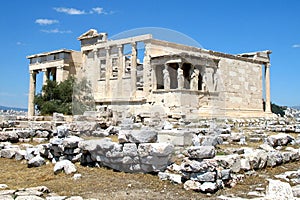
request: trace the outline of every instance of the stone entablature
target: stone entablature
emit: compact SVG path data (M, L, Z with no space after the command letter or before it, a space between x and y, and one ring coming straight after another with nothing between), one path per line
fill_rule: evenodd
M96 105L109 105L115 109L122 109L133 114L141 112L153 112L150 105L160 107L159 111L167 114L180 113L185 115L208 116L263 116L271 114L270 103L270 57L271 51L265 51L233 55L175 43L154 39L151 34L140 35L132 37L108 41L106 33L100 33L92 29L78 37L81 43L81 52L66 50L33 55L28 57L31 61L46 56L48 57L58 53L72 54L78 54L76 63L80 63L74 73L66 73L58 80L63 80L70 74L74 74L78 79L87 78L90 83ZM30 64L30 70L34 72L41 70L47 71L61 61L52 60L35 64ZM63 68L65 72L71 72L67 65L75 61L72 55L72 59L63 59ZM263 98L265 102L265 110L263 106ZM57 71L60 67L54 67ZM263 95L265 90L265 98Z

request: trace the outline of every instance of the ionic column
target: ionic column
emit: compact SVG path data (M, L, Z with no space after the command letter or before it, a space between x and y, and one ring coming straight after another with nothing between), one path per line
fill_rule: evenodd
M270 113L271 113L271 109L270 94L270 63L266 63L268 64L265 64L265 93L266 97L265 102L265 112Z
M147 94L149 94L151 85L151 65L150 60L151 62L150 55L150 48L151 44L149 43L145 43L144 59L143 62L143 82L144 80L143 87L143 91Z
M42 70L43 74L44 72L43 77L43 86L47 84L47 82L49 79L49 72L47 68L43 69Z
M132 46L131 64L131 82L132 94L135 95L136 91L137 73L136 75L137 61L137 50L136 48L137 46L135 42L131 44Z
M110 84L109 84L112 71L111 68L110 52L110 48L108 45L106 48L105 46L106 52L106 71L105 76L106 74L105 81L105 96L108 97L110 96Z
M28 116L30 117L35 115L34 102L35 93L36 87L36 72L32 70L30 70L30 79L29 86L28 103Z
M119 45L117 46L118 50L118 79L122 79L123 75L124 77L124 73L123 58L123 45Z
M56 68L56 81L59 83L63 81L63 70L64 72L63 66L60 66Z

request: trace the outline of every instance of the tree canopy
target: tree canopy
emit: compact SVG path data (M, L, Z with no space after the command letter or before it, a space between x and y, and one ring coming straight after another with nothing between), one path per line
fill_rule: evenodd
M40 112L41 115L50 115L56 112L62 113L68 115L72 114L72 96L73 92L74 78L70 77L68 79L62 82L58 83L56 81L48 80L46 84L42 87L42 92L36 95L34 101L36 107Z

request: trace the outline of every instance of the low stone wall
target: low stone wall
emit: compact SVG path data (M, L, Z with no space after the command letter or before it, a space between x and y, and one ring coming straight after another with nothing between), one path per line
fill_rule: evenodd
M143 143L138 145L134 143L128 143L120 144L112 141L108 138L97 140L91 140L83 141L79 142L79 147L82 151L81 164L84 165L95 165L99 164L119 171L130 172L144 172L144 173L164 170L170 163L170 159L173 152L173 145L166 143Z

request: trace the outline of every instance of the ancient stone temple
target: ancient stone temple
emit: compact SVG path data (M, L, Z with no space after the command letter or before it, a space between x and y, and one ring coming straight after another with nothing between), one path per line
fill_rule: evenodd
M113 40L108 40L107 33L99 33L95 30L91 29L77 38L81 43L81 51L61 50L27 56L30 61L29 67L30 73L29 100L28 111L29 116L34 115L34 106L33 102L36 85L36 74L42 71L45 84L50 75L53 80L62 81L72 74L78 79L86 78L90 82L92 94L97 110L107 106L115 112L127 112L136 115L146 113L157 113L169 116L175 115L189 117L262 117L271 115L270 100L270 57L271 51L265 51L233 55L161 40L155 39L149 34Z

